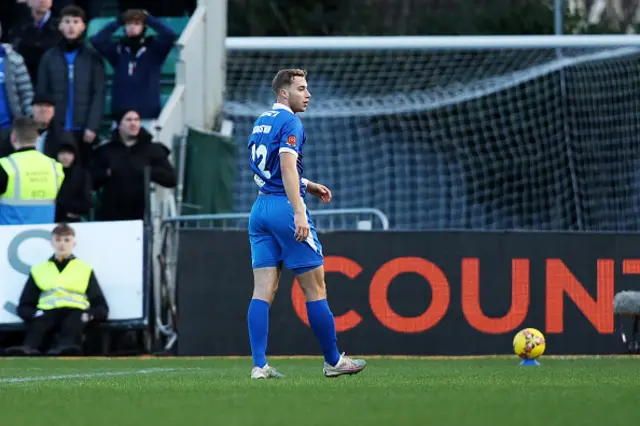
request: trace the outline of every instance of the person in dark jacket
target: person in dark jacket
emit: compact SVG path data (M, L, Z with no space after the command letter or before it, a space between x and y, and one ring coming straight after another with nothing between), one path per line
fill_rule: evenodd
M44 96L35 96L33 100L32 110L33 118L38 125L39 138L36 141L35 149L40 152L52 158L57 158L58 150L58 142L61 132L59 127L53 119L55 109L53 101L51 98ZM0 143L0 158L7 156L15 152L15 150L8 137L4 142Z
M55 253L48 261L33 267L21 295L17 311L18 316L24 320L27 326L27 332L22 346L6 349L6 355L39 355L41 350L57 331L59 336L53 346L47 351L47 355L57 356L62 355L80 355L82 351L80 345L85 326L91 321L103 321L107 318L109 311L107 303L94 272L90 266L75 257L72 252L75 247L75 231L68 225L63 223L56 226L52 232L52 243ZM74 281L78 277L88 282ZM65 275L73 267L73 272ZM45 292L43 288L52 290Z
M31 0L29 4L31 15L28 20L24 21L13 27L9 35L10 42L14 47L16 51L22 55L26 64L33 86L37 86L37 72L40 61L46 51L57 44L61 40L62 36L58 28L58 20L53 16L52 9L52 0Z
M111 139L98 147L94 153L94 161L91 171L95 190L103 189L99 197L100 207L96 218L103 221L134 220L143 219L147 200L145 182L145 169L149 168L150 180L164 187L172 188L176 186L177 181L176 172L168 159L170 151L164 144L152 142L152 136L147 130L141 127L139 114L133 110L125 110L116 114L117 129L113 131Z
M64 130L73 132L79 145L80 163L86 166L89 162L94 143L102 121L105 101L105 71L103 62L99 54L85 45L84 38L86 23L83 10L76 6L68 6L62 10L60 27L63 37L62 41L44 54L38 69L38 82L36 94L51 96L55 102L55 115L54 120L60 124Z
M39 136L35 146L37 150L52 158L57 158L58 152L58 148L62 132L61 127L53 118L55 114L55 107L54 100L48 96L37 95L34 99L32 108L34 120L38 123L39 129Z
M76 142L72 135L68 133L63 133L59 142L57 160L63 165L64 169L65 178L59 191L56 203L56 209L55 220L57 223L62 222L76 222L81 221L83 217L89 214L91 207L91 182L89 172L75 161L77 151Z
M178 37L176 33L158 19L140 10L127 10L121 17L108 25L90 39L94 48L106 58L114 70L111 104L112 111L118 111L126 107L133 108L139 113L142 120L154 120L159 116L161 109L161 100L160 81L163 64ZM125 37L120 41L114 40L113 35L123 24L125 28ZM159 36L146 36L147 26L155 30Z

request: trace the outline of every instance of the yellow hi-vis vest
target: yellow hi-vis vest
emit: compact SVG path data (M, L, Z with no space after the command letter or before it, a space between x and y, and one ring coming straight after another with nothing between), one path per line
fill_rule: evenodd
M35 150L28 150L14 153L7 157L0 159L0 165L9 177L5 193L0 195L0 225L25 224L36 224L53 223L55 216L55 204L58 192L64 179L64 173L62 165L53 159Z
M90 306L86 293L89 283L92 271L92 267L86 263L78 259L72 259L60 273L55 263L51 260L35 266L31 270L31 274L37 286L41 291L37 309L46 310L64 308L74 308L83 310L87 310Z

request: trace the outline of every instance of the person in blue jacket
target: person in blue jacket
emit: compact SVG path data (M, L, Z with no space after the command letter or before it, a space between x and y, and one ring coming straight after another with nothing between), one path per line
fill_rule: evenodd
M145 10L131 9L126 11L115 21L107 25L91 38L92 45L110 64L114 70L113 85L111 103L111 111L118 111L124 108L131 108L137 111L144 125L148 125L159 116L162 107L161 102L160 81L163 64L179 36L159 19L150 15ZM114 33L124 25L125 36L120 40L114 38ZM158 36L146 36L147 27L151 27L156 32Z

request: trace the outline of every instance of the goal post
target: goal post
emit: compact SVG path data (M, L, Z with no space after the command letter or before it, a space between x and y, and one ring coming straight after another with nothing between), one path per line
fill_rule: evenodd
M562 230L639 230L640 222L636 216L640 201L640 36L511 36L227 38L227 73L224 115L233 121L239 152L239 180L234 203L236 212L249 211L256 194L247 164L246 141L254 119L274 102L269 84L280 68L303 68L309 71L310 107L301 117L307 132L304 160L308 178L328 184L334 192L333 208L378 208L389 217L391 229L468 229L491 230L516 229ZM312 199L309 208L321 208Z

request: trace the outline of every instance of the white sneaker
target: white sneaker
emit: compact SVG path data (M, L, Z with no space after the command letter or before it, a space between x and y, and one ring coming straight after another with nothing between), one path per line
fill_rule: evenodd
M277 372L275 368L271 367L267 364L262 368L255 366L252 368L251 375L251 379L280 379L285 377L282 373Z
M366 366L366 361L361 359L352 359L346 356L342 352L340 359L336 365L332 366L325 362L323 368L323 372L326 377L336 377L342 375L351 375L356 374L362 371Z

